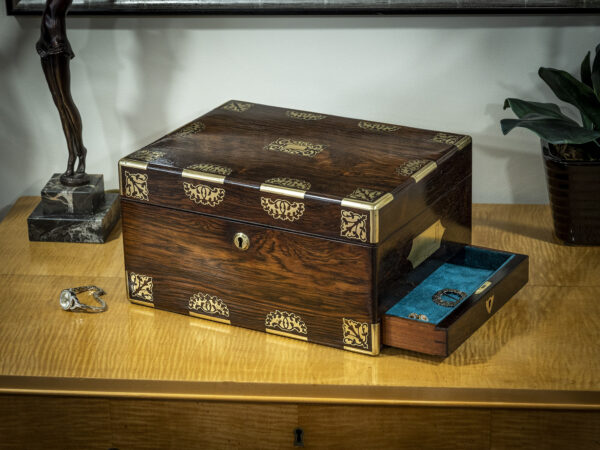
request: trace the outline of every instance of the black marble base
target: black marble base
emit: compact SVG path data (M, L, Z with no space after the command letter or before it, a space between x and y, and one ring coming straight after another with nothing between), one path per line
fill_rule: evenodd
M42 203L42 210L44 215L63 215L68 214L89 215L95 213L105 200L103 174L92 174L88 175L90 183L82 186L66 186L62 184L60 180L61 174L56 173L52 177L41 191Z
M44 214L44 205L41 201L28 218L29 241L59 242L104 243L120 216L119 193L106 193L104 203L99 206L97 212L90 214L61 214ZM80 189L78 188L64 188L68 189Z

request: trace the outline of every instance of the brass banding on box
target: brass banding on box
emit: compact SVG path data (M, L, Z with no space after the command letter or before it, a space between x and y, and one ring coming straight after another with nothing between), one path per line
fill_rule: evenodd
M130 302L135 304L144 306L154 308L154 304L151 302L144 301L140 300L137 300L129 298L129 300Z
M437 166L436 162L431 161L422 168L410 176L415 180L416 184L417 183L423 179L425 177L435 170L436 170Z
M187 178L209 182L219 184L224 184L226 176L224 175L198 171L191 169L184 169L182 172L182 177Z
M307 336L303 336L295 334L285 332L273 329L267 328L265 330L267 333L285 337L304 341L308 341L308 340Z
M266 183L260 184L260 191L262 192L291 197L302 199L304 199L306 191L298 189L282 186L275 185Z
M141 170L147 170L148 166L149 163L145 161L134 160L125 158L119 161L119 166L122 167L126 167L133 168Z
M465 136L459 140L455 145L459 150L462 150L463 149L472 142L472 140L470 136Z
M199 318L216 322L230 325L231 324L230 320L221 318L219 317L196 313L189 310L188 314L193 317Z

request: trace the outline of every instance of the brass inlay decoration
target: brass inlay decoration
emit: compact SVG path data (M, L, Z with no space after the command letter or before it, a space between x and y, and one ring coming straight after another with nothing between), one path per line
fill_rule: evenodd
M369 335L370 328L368 323L359 322L351 319L343 318L343 343L347 345L368 349L370 336Z
M232 169L228 167L220 165L207 163L202 163L200 164L196 164L188 166L187 169L193 170L205 173L213 174L218 175L222 175L226 176L232 174Z
M362 200L369 202L373 202L384 194L384 192L365 188L357 187L347 198Z
M393 132L398 130L401 126L392 125L381 123L370 122L364 121L358 123L359 127L366 130L372 131Z
M188 182L183 182L184 191L187 197L195 203L204 205L205 206L215 207L223 201L225 194L225 189L200 184L196 185Z
M371 350L365 350L362 348L355 347L347 345L344 345L343 349L347 351L373 356L378 355L380 352L381 343L380 342L380 323L370 324L371 334Z
M165 156L166 153L162 151L146 149L141 149L130 155L130 157L139 160L147 162L151 162Z
M369 235L369 242L374 243L379 242L379 211L394 200L392 193L386 193L372 202L351 198L349 197L342 199L341 206L345 208L359 209L360 210L368 211L369 215L370 232Z
M152 277L132 272L128 272L128 279L129 297L134 300L142 300L146 302L153 302L153 281Z
M486 281L473 293L476 295L483 293L492 283L491 282L491 281Z
M454 145L456 147L461 150L467 146L471 141L471 137L467 136L457 135L445 133L437 133L432 139L433 142L441 143L450 145Z
M178 136L183 137L196 134L203 132L206 128L205 123L198 121L188 124L175 131L174 135Z
M298 202L292 202L282 199L273 199L261 197L261 204L264 210L272 217L279 220L284 220L292 222L300 219L304 213L305 207L304 203Z
M311 189L311 183L307 181L298 179L281 177L276 178L272 178L265 180L265 184L269 184L274 185L296 189L306 191Z
M148 175L140 173L131 173L125 170L125 196L136 199L145 201L149 201L148 181Z
M229 309L223 300L216 296L200 292L199 292L190 297L188 305L190 312L205 313L223 318L229 318Z
M250 109L253 105L254 104L248 103L235 101L231 101L221 108L229 111L240 112L244 112Z
M307 328L305 323L300 316L289 312L277 310L266 315L265 324L268 332L270 328L277 328L288 333L297 333L305 335L307 334Z
M402 165L396 168L396 173L401 176L410 177L431 162L430 160L422 159L413 159L415 160L410 160L406 162Z
M285 112L287 116L294 119L305 120L321 120L327 117L326 115L319 114L307 112L289 110Z
M346 210L341 210L341 219L340 234L341 236L366 242L367 238L367 220L368 216L365 214L361 214Z
M415 268L428 258L440 248L445 229L440 220L439 220L413 239L411 250L407 258L411 263L413 268Z
M310 142L286 138L279 138L264 147L265 150L284 152L289 154L310 157L314 157L323 151L327 145L310 143Z
M489 315L490 314L491 314L493 306L494 300L495 295L491 295L486 301L486 309Z

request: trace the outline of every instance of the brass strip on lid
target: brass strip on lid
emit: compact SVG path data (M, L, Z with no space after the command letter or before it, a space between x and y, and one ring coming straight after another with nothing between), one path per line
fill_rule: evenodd
M149 163L145 161L134 160L126 158L124 158L119 161L119 166L122 167L126 167L138 169L143 170L147 170L148 166Z
M393 201L394 197L391 193L387 193L375 200L374 202L370 202L362 200L353 199L348 197L342 199L341 206L344 207L363 210L372 211L380 210L381 209L388 204Z
M431 161L422 168L410 176L415 180L416 184L429 174L434 171L437 167L437 163L433 161Z
M225 175L216 174L198 171L190 169L184 169L182 172L182 177L186 178L190 178L203 181L208 182L219 184L223 184L226 177Z
M465 136L455 143L454 145L460 150L462 150L463 149L472 142L472 140L470 136Z
M298 189L282 186L275 185L267 183L262 183L260 186L260 191L263 192L291 197L302 199L304 199L306 191Z

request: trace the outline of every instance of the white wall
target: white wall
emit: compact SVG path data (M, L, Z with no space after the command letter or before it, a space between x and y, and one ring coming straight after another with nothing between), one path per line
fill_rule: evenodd
M502 112L502 102L507 95L552 102L552 95L536 76L539 65L564 68L576 74L583 55L600 41L599 16L540 16L270 17L70 17L68 24L70 40L77 56L71 63L73 96L82 114L89 172L104 173L107 188L117 188L116 160L231 98L366 119L471 134L474 139L474 202L544 203L547 197L538 139L526 131L517 131L504 138L497 121L511 112ZM36 195L52 173L65 170L67 153L59 119L49 94L34 46L39 34L39 17L7 18L3 1L0 24L0 158L0 213L5 213L20 195Z

